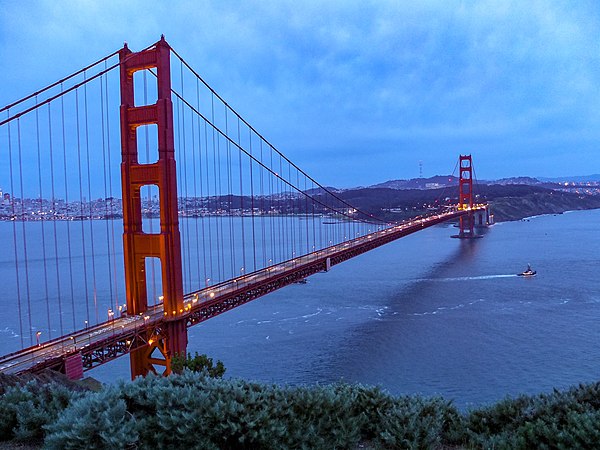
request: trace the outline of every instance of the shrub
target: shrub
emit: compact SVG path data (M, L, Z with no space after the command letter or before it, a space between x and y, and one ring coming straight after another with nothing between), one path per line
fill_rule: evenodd
M60 450L91 449L123 449L129 447L138 440L135 418L127 412L126 405L123 399L119 398L119 392L117 388L110 387L99 393L90 393L72 403L55 423L47 426L48 434L44 442L46 448Z
M494 405L471 412L466 418L467 433L472 444L477 446L499 448L590 448L600 441L600 384L596 383L589 385L581 385L562 392L555 389L552 393L528 397L523 395L515 399L507 399Z
M65 387L55 383L43 384L36 381L30 381L24 385L8 387L5 392L0 398L0 435L3 440L15 439L20 440L40 439L44 437L44 426L56 420L72 399L80 395L69 390Z
M216 366L213 365L213 359L204 354L200 355L196 351L193 358L189 352L186 357L184 354L173 356L171 362L171 368L174 373L181 374L186 369L196 372L201 372L206 371L209 377L218 378L222 378L226 370L223 364L220 360L216 362Z

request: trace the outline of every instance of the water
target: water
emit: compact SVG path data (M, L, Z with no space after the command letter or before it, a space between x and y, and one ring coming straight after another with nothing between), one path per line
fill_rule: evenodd
M541 392L600 379L600 210L536 217L526 221L496 224L482 239L463 241L448 238L457 231L449 226L434 227L412 235L334 267L329 273L314 275L306 285L293 285L189 329L189 349L224 361L228 376L286 384L326 383L341 380L379 385L394 394L443 395L463 408L493 402L510 395ZM105 382L128 377L128 358L122 358L88 373ZM528 280L516 276L529 262L539 275Z

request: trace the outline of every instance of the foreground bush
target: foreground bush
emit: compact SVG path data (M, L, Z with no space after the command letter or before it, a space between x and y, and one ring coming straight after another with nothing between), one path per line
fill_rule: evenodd
M19 387L9 387L0 398L0 437L5 440L44 439L45 449L127 449L132 448L258 449L355 449L360 442L372 449L532 449L598 448L600 440L600 383L579 386L566 391L532 396L522 396L462 414L449 402L439 398L393 397L378 388L344 384L308 387L288 387L214 378L207 373L186 371L166 378L154 376L106 387L100 392L74 393L59 385L31 382Z
M468 441L483 448L511 449L547 448L551 449L598 448L600 441L600 382L588 385L581 385L562 392L555 390L551 393L534 396L521 396L515 399L507 399L489 407L472 411L466 418Z
M45 384L30 380L27 384L8 387L0 398L0 440L11 440L24 441L34 439L40 439L44 437L44 426L54 422L72 400L80 395L59 384Z
M429 400L409 398L395 399L377 388L369 388L357 385L338 384L325 386L287 388L246 382L241 380L218 380L204 374L187 371L182 374L164 378L151 376L107 389L101 393L92 393L73 402L56 422L48 427L46 447L58 449L95 448L126 448L130 446L146 448L258 449L313 448L353 448L362 440L404 448L430 448L443 442L449 422L460 417L454 407L438 399Z

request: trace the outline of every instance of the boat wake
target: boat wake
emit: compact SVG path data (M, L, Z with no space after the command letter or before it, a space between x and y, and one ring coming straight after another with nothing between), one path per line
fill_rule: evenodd
M445 282L462 281L483 280L503 278L513 278L518 276L515 274L498 274L494 275L472 276L464 277L460 277L438 278L431 278L419 279L419 281L430 281Z

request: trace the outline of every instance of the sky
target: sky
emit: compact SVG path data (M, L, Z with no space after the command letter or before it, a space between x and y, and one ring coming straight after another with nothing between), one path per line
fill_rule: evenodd
M324 185L342 187L365 186L389 180L419 177L446 174L453 172L459 154L472 154L477 177L486 179L521 176L554 177L600 173L600 4L595 0L464 1L454 0L375 0L371 1L325 0L204 1L96 0L0 0L0 107L26 95L121 47L125 41L135 52L165 36L170 45L189 62L216 91L279 150Z

